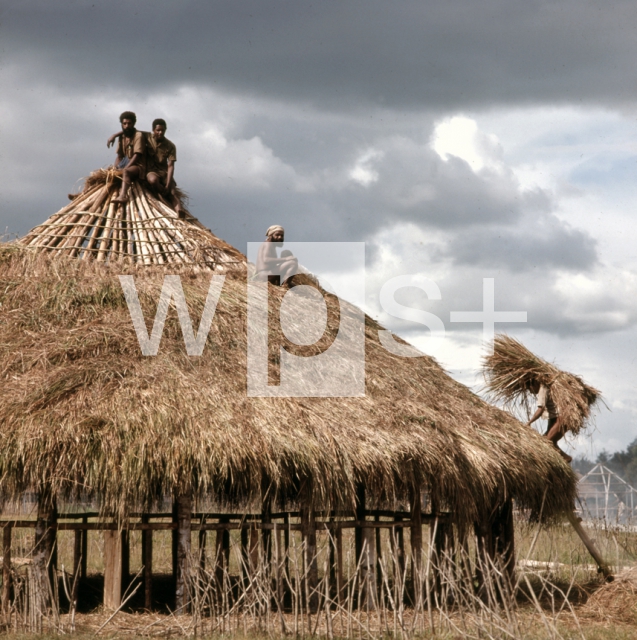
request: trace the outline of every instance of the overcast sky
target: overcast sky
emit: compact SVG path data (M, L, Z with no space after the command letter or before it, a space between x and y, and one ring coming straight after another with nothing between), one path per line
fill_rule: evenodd
M527 324L496 324L547 359L581 375L603 391L610 410L599 412L596 430L571 442L571 449L590 456L623 448L637 436L637 402L634 391L637 368L637 260L634 253L637 156L637 2L471 0L367 1L323 0L193 2L20 0L0 2L0 228L18 237L60 208L81 177L115 158L105 139L119 129L118 114L127 108L136 111L140 129L148 129L155 116L168 120L168 137L178 146L177 181L191 196L191 211L217 234L243 251L273 223L285 225L287 239L297 241L365 241L367 248L367 311L396 332L435 356L460 380L478 389L482 333L480 324L450 323L450 312L481 310L483 278L495 278L495 311L527 311ZM390 278L405 275L437 283L441 300L431 300L417 287L402 288L395 296L402 304L434 313L445 323L445 338L433 340L423 325L389 316L379 305L379 289Z

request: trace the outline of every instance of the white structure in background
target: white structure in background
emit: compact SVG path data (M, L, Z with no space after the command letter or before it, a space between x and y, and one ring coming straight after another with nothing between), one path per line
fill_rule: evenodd
M584 520L598 519L604 520L609 524L634 524L637 520L637 490L626 482L622 478L602 464L598 464L578 481L578 503L576 513Z

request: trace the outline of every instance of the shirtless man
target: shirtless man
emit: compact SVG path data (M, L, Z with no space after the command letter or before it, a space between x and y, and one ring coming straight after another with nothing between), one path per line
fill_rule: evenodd
M133 181L146 178L146 140L142 132L135 130L136 116L132 111L125 111L120 116L120 122L122 126L122 133L117 148L117 154L114 166L118 169L123 169L122 186L119 196L111 201L116 202L126 202L128 188Z
M152 133L142 132L145 137L147 148L147 170L146 179L154 190L172 198L173 209L181 216L181 203L174 191L176 184L174 180L174 164L176 160L176 146L165 137L167 126L164 119L158 118L152 122ZM122 136L124 132L118 132L109 138L106 145L110 147L118 137Z
M257 257L256 266L257 272L255 278L256 280L267 281L274 285L284 284L293 276L297 273L298 267L298 261L292 254L284 256L278 258L276 248L282 246L284 241L284 228L278 225L274 225L269 227L266 233L266 239L259 249Z
M529 389L533 395L537 396L537 409L527 424L529 426L544 414L548 415L548 423L545 437L551 441L554 446L565 460L570 463L573 458L567 454L559 447L557 443L565 434L560 416L559 408L552 399L551 394L550 386L540 384L537 380L533 380L530 384Z

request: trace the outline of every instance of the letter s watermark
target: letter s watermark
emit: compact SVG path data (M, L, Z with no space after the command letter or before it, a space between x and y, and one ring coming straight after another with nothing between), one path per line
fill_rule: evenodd
M393 296L397 290L406 287L414 287L424 291L430 300L441 300L441 293L437 284L431 280L413 275L402 275L390 279L382 286L379 296L380 305L385 312L393 317L421 324L429 328L431 336L437 341L445 337L445 327L443 321L434 314L423 310L411 308L398 303ZM405 357L419 357L426 355L413 347L397 342L390 331L382 329L379 333L379 339L384 348L394 355Z

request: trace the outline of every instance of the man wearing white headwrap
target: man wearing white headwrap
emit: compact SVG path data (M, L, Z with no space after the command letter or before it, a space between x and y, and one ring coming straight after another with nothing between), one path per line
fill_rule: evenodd
M274 233L280 232L283 237L284 233L284 229L282 226L278 225L271 225L266 232L266 238L270 238Z
M277 248L282 247L284 240L284 230L282 226L278 225L271 225L266 232L266 239L259 249L256 264L256 280L265 281L278 285L286 283L288 279L295 275L298 270L298 260L288 251L282 253L280 258L277 254Z

